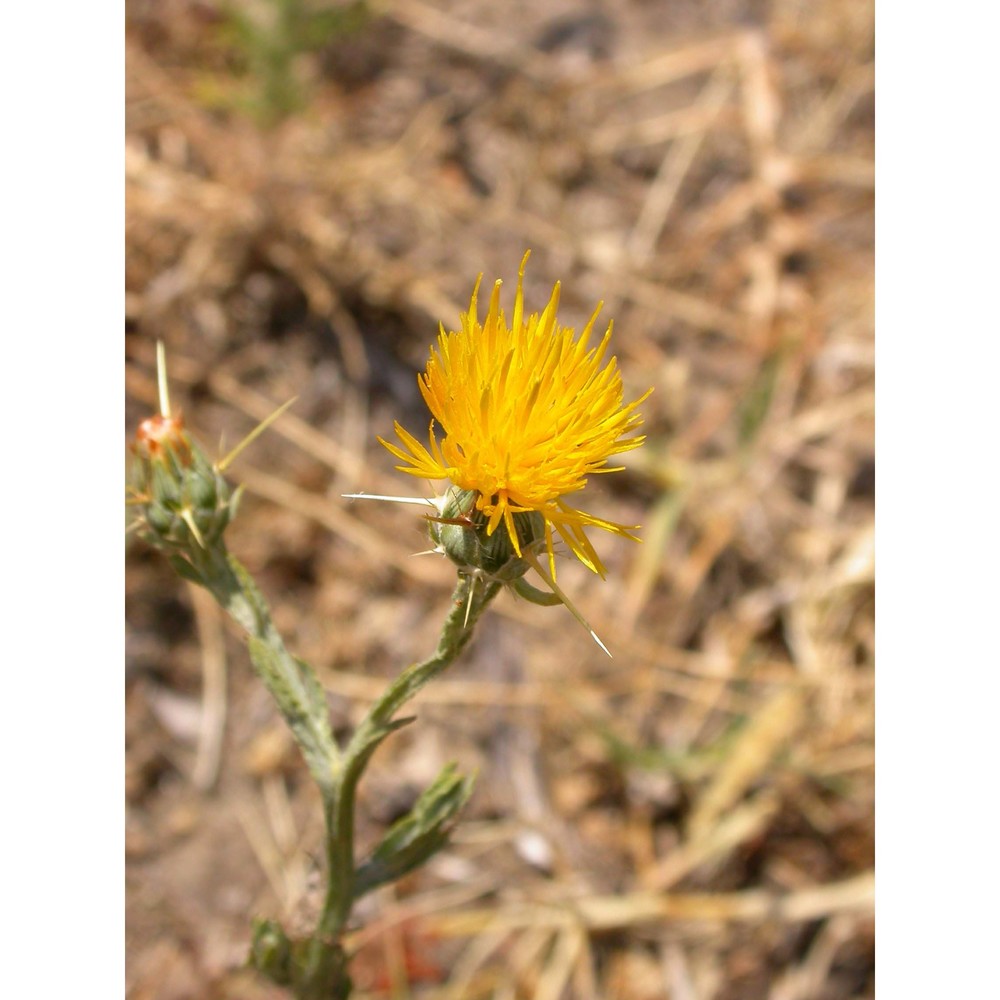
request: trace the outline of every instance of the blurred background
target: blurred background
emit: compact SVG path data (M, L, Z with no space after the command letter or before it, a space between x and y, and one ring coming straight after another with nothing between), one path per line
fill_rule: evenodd
M584 509L643 529L640 545L594 531L607 581L564 559L559 580L615 655L609 661L563 608L540 608L500 595L459 664L415 702L418 720L379 750L360 793L360 846L372 843L449 759L478 774L477 789L450 848L425 869L360 904L351 940L358 997L517 1000L833 1000L874 997L874 543L874 24L869 0L535 0L254 0L128 0L127 9L126 435L156 409L155 340L165 341L173 402L206 450L220 455L290 396L299 400L231 469L248 493L227 541L264 589L289 647L318 670L339 732L347 734L389 676L434 648L455 575L441 558L411 555L429 547L415 509L340 499L348 491L416 495L422 490L375 441L398 419L419 436L429 420L415 382L440 323L454 329L478 275L504 279L508 304L527 248L526 304L537 310L561 280L560 321L580 328L601 299L630 400L654 387L644 406L646 445L621 457L626 471L591 481ZM133 542L128 549L126 611L127 981L130 998L280 997L243 968L254 914L308 927L316 914L322 825L318 798L236 632L206 597L177 579L162 558Z

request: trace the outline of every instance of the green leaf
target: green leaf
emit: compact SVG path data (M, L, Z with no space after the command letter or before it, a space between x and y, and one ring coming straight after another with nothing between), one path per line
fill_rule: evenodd
M366 719L355 732L344 754L343 771L339 795L342 801L352 802L357 784L369 760L381 742L394 732L411 723L415 717L408 717L386 723L378 723L370 718Z
M269 643L252 636L249 640L249 650L253 663L291 729L309 769L326 797L332 792L338 756L331 729L328 708L319 683L310 667L302 661L293 659L284 649L276 650Z
M323 727L328 731L331 742L334 741L329 721L329 708L326 698L326 693L314 671L306 662L298 657L293 657L295 663L298 668L307 702L310 710L318 720L322 720Z
M517 595L530 602L542 606L554 606L562 603L561 599L554 593L543 591L535 587L522 577L511 584L512 588Z
M380 885L395 881L424 863L446 844L455 818L467 801L472 791L473 780L458 773L454 764L449 764L419 798L410 813L392 826L372 853L358 868L355 873L354 894L355 900Z

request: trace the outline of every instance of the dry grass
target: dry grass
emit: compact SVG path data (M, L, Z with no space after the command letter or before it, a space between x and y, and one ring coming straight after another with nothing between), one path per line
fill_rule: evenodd
M431 647L451 589L447 565L410 556L425 546L411 512L340 501L341 492L408 492L375 440L397 418L415 428L425 419L414 381L439 321L454 323L479 271L512 280L525 247L532 248L526 292L540 304L557 278L563 282L562 319L580 325L602 297L629 395L656 388L644 407L648 444L624 456L628 471L595 484L594 511L643 528L643 545L596 539L610 572L605 583L567 564L560 577L616 656L610 663L565 612L499 600L462 665L418 701L419 722L380 751L362 794L362 841L368 843L447 759L480 771L476 793L450 850L424 871L361 906L354 938L359 997L785 1000L873 996L873 459L873 24L870 4L606 1L584 17L569 3L391 0L360 31L301 61L312 74L309 106L267 131L238 114L209 111L201 95L229 79L214 5L187 0L132 1L128 15L128 427L154 407L153 340L166 340L175 397L202 443L231 442L292 394L300 401L233 469L249 494L229 541L268 593L289 645L321 672L338 726L346 731L389 674ZM136 998L275 996L241 968L253 913L307 922L315 905L320 824L314 795L235 633L155 557L135 547L129 552L127 737L129 996Z

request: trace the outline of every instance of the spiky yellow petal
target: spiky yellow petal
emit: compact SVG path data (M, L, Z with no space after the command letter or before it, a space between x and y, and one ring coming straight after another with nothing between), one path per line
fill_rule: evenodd
M526 253L520 267L511 326L500 306L501 280L494 283L485 321L479 322L477 303L481 278L476 284L468 311L461 316L461 330L452 333L441 330L418 385L432 415L428 449L397 423L396 432L403 447L380 441L401 462L400 471L431 480L446 480L476 495L475 507L486 517L490 536L503 524L517 553L521 553L512 515L535 510L543 516L550 571L554 577L553 530L585 566L604 576L604 568L584 530L591 526L633 539L632 528L599 518L574 507L565 499L585 488L589 474L619 471L607 465L609 457L636 448L645 440L642 436L625 437L643 423L637 407L649 394L625 405L622 381L615 356L602 365L613 332L611 323L597 348L589 348L589 338L601 307L600 303L579 337L556 321L560 287L557 282L543 312L525 316L523 293ZM434 428L435 420L445 435L439 443Z

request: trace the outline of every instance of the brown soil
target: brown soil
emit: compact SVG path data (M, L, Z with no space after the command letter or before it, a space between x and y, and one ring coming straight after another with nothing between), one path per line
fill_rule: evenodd
M371 844L448 760L478 774L476 791L450 848L425 869L360 905L351 938L358 997L733 1000L833 1000L873 996L874 750L873 6L848 0L540 2L465 0L395 0L292 62L303 105L266 125L237 104L258 83L211 0L132 0L128 6L127 215L127 433L157 408L154 341L165 340L173 399L200 443L220 454L291 395L299 400L235 465L229 477L248 491L227 543L259 581L289 646L319 671L339 733L347 734L388 677L433 648L454 578L443 559L410 555L428 547L414 509L341 500L343 492L419 492L375 441L398 420L417 432L428 420L415 380L440 321L453 328L480 272L512 285L526 247L528 304L542 306L555 279L562 281L561 321L580 327L601 298L630 399L655 387L644 405L646 445L622 457L626 470L588 485L588 510L643 529L641 546L607 535L593 539L610 572L605 582L563 559L559 578L615 655L609 661L563 608L538 608L501 595L462 662L416 702L417 722L381 748L360 791L360 844ZM253 915L307 928L316 913L322 828L316 793L237 633L209 600L177 579L161 557L136 542L127 553L127 994L134 999L282 996L243 967Z

